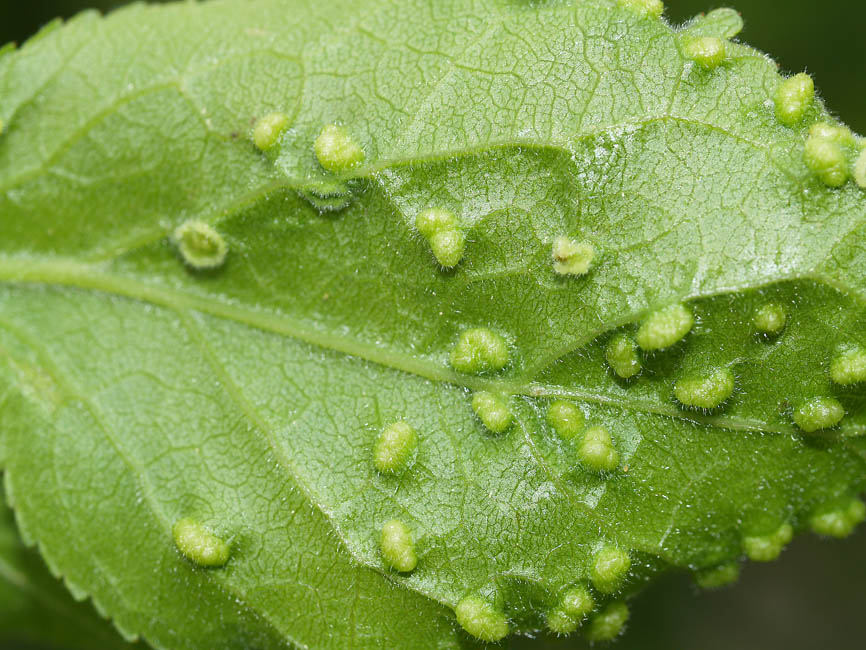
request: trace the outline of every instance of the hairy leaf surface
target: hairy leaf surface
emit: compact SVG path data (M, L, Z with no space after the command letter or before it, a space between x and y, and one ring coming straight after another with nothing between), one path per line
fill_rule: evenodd
M157 648L448 648L473 643L452 612L467 595L487 601L515 633L543 630L562 596L577 585L593 589L599 608L626 598L661 571L714 569L786 526L804 530L812 516L856 496L866 485L864 384L834 385L828 370L839 350L866 345L866 193L853 182L831 190L803 162L804 141L810 124L829 117L817 100L798 128L778 123L772 99L781 79L769 58L733 41L723 64L707 70L686 58L682 45L697 37L733 38L742 26L735 12L714 12L681 29L606 0L528 3L515 0L385 1L229 0L83 15L0 57L0 463L24 534L78 595L89 595L128 635L141 635ZM694 317L693 329L672 347L640 354L641 374L623 381L609 368L606 346L620 332L641 341L640 324L654 311L682 302ZM546 411L553 399L571 399L591 427L604 427L617 454L616 470L593 472L581 440L559 436ZM505 341L509 361L500 371L470 375L450 355L464 331L486 327ZM231 547L226 566L204 569L180 555L172 539L173 525L190 517ZM453 268L441 268L415 218L430 207L449 212L466 245ZM720 367L731 371L735 390L717 407L705 412L676 402L675 387ZM402 420L419 439L402 472L378 473L372 455L382 428ZM411 531L418 567L399 574L379 551L382 526L397 518ZM796 410L813 398L836 399L846 413L837 427L808 436L793 423ZM560 235L591 245L594 256L586 274L556 274L550 248ZM502 397L514 419L502 434L489 431L473 410L472 394L482 390ZM205 265L179 251L176 228L191 221L200 234L228 247ZM614 546L632 562L624 581L607 587L594 564L599 551ZM787 319L781 335L756 334L752 314L766 304L781 304ZM329 124L352 152L353 166L323 156L320 133ZM288 127L273 139L253 136L259 118L284 113Z

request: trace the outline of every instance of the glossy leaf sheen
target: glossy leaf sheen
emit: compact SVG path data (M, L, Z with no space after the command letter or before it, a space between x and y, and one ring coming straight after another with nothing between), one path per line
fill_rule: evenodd
M85 14L0 58L0 383L0 460L23 533L78 596L90 595L126 634L141 634L157 648L429 648L466 646L452 609L474 593L504 611L512 633L536 631L569 587L590 584L594 554L608 546L628 552L632 566L619 594L597 598L606 612L661 570L714 568L740 556L744 538L768 535L786 523L802 531L815 511L864 489L864 385L834 386L826 368L839 345L866 345L866 194L853 183L832 191L803 162L804 133L777 123L772 97L780 81L773 62L748 47L729 41L724 64L707 71L683 57L676 32L664 22L605 1L529 3L514 0L348 1L239 0ZM641 374L627 382L613 375L604 348L616 332L634 333L648 314L681 301L696 315L692 331L670 349L643 355ZM581 467L575 442L557 437L545 418L551 399L568 399L611 435L619 468L602 474ZM455 372L448 358L462 331L487 327L508 342L508 365L478 377ZM685 412L672 397L676 379L714 367L732 368L737 389L717 412ZM191 218L213 225L229 246L224 265L197 271L183 264L170 235ZM232 546L226 567L204 570L183 559L172 542L172 524L190 516ZM413 224L430 207L454 213L466 238L460 265L443 271ZM411 467L394 476L376 473L371 451L383 426L405 420L419 433ZM313 143L328 124L336 124L364 150L363 163L331 175L320 167ZM822 395L840 400L847 413L838 428L806 438L792 423L794 405ZM410 528L419 565L410 575L391 572L379 553L381 526L395 518ZM558 276L552 268L551 245L559 235L592 243L598 254L586 276ZM477 389L507 396L514 420L506 433L490 436L470 405ZM778 338L755 336L752 315L768 301L783 305L789 318ZM251 141L256 121L274 112L288 115L289 125L265 156ZM740 25L729 13L689 25L692 33L729 37ZM339 199L325 215L305 199L315 187L339 187Z

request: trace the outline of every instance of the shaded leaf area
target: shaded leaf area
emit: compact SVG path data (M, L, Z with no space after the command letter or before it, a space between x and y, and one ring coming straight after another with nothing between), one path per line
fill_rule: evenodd
M784 525L805 529L810 516L863 490L866 418L863 385L832 385L826 369L839 346L866 345L865 193L853 184L830 191L802 163L805 127L827 114L817 103L799 130L777 124L771 98L780 80L771 61L748 47L730 42L726 63L714 70L699 69L681 54L679 32L608 2L336 2L312 8L301 2L263 0L120 10L104 20L88 13L0 57L0 219L0 383L4 392L0 457L25 539L38 542L51 569L116 620L119 627L161 648L394 647L471 647L451 612L465 596L479 594L505 613L513 632L536 633L567 588L593 583L594 556L612 545L631 555L626 582L596 594L600 606L630 596L662 571L707 569L741 557L744 538L769 535ZM642 373L626 383L609 371L603 350L614 334L634 335L648 312L682 301L695 316L695 326L682 343L641 357ZM605 427L619 456L616 470L600 474L582 464L579 443L557 437L545 415L552 398L572 398L589 425ZM498 373L471 377L452 370L448 356L462 331L489 327L508 343L508 364ZM467 239L462 261L443 271L413 223L428 207L451 211ZM185 267L171 239L176 228L192 218L210 225L229 246L225 264L209 270ZM672 397L678 379L719 367L729 369L736 386L729 400L711 412L683 409ZM172 543L172 524L185 517L199 522L232 548L225 567L204 569L183 558ZM410 423L420 440L405 472L377 474L371 456L381 428L397 421ZM312 145L324 125L337 122L365 150L364 162L344 172L324 173ZM380 528L397 518L411 531L419 565L398 575L379 557ZM792 424L795 408L815 397L835 398L847 412L838 428L807 438ZM585 277L555 275L550 245L560 235L591 243L598 255ZM506 432L492 436L472 413L472 392L503 394L515 421ZM258 117L283 112L290 126L266 156L249 139ZM771 301L783 305L789 322L775 339L755 335L753 310ZM733 35L741 23L728 11L688 26L690 34Z
M36 551L25 548L18 535L11 511L0 492L0 648L46 647L67 650L90 650L96 647L107 650L144 647L139 644L125 643L107 621L100 618L89 603L77 603L59 581L51 576Z

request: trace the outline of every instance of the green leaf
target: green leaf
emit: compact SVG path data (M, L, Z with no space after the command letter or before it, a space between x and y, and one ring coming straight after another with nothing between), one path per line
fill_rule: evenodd
M89 604L75 602L61 583L50 574L36 551L25 548L18 535L12 514L0 489L0 646L11 648L26 642L37 643L41 646L71 650L91 650L96 647L107 650L142 647L123 642L107 621L99 618Z
M0 59L0 398L0 455L22 530L77 595L90 595L126 634L139 634L158 648L461 647L479 639L544 630L551 614L560 630L582 624L563 600L576 589L590 589L596 608L586 624L592 638L614 637L626 616L620 602L668 569L710 572L744 555L768 561L815 518L839 512L848 531L852 499L866 487L866 394L862 383L834 384L828 368L866 343L866 195L853 181L831 189L804 163L804 141L813 122L833 120L816 100L794 128L778 123L773 98L782 79L766 56L728 39L740 28L732 12L715 12L679 31L628 3L480 1L319 3L258 0L129 8L103 18L87 13ZM581 250L580 273L556 271L553 245L562 236ZM555 400L576 405L586 429L561 437L562 417L546 412ZM855 162L861 142L822 130L833 155ZM372 455L381 438L396 461L377 473ZM386 427L403 422L416 436L381 436ZM712 58L686 46L696 38L711 39ZM846 382L860 367L845 357Z

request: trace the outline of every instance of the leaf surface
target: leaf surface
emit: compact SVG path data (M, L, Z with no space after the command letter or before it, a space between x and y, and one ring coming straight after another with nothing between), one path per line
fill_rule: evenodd
M806 529L810 516L864 489L864 385L835 386L827 369L839 346L866 345L866 194L853 183L831 191L803 163L805 129L827 113L817 102L800 129L778 124L771 99L780 79L771 60L732 41L723 66L705 71L682 55L682 41L695 35L730 37L740 28L732 13L714 13L679 30L609 2L306 2L260 0L127 8L104 18L87 13L0 57L0 396L0 459L26 541L38 542L50 567L130 633L160 648L461 647L472 643L451 612L465 596L479 595L505 614L512 632L537 632L569 587L592 586L594 557L614 545L632 558L626 582L596 596L601 606L629 595L662 570L712 568L742 556L746 538L768 536L785 524ZM682 301L696 324L678 345L641 356L641 375L623 382L607 366L604 347L617 332L634 336L648 313ZM554 398L572 399L589 425L606 427L619 458L616 471L598 474L581 463L580 440L562 440L546 419ZM462 332L481 326L504 336L510 356L502 371L476 376L454 371L448 359ZM440 269L414 219L428 207L451 211L466 239L462 260L452 271ZM211 225L229 246L225 264L207 271L184 266L171 234L191 218ZM721 366L735 376L734 394L710 413L684 408L673 398L676 381ZM171 527L191 517L231 546L225 567L203 570L177 553ZM397 420L411 424L420 440L407 469L393 476L377 473L371 458L380 430ZM363 163L343 171L323 171L313 145L324 126L335 123L365 151ZM381 526L397 518L411 529L419 566L405 575L389 570L378 551ZM834 430L807 437L793 424L794 409L816 396L838 399L846 415ZM586 276L554 274L550 246L559 235L591 243L597 254ZM472 393L483 390L506 396L514 421L505 434L491 435L472 412ZM284 112L290 125L267 155L251 143L257 119ZM769 301L783 306L789 319L774 339L755 335L751 315Z

